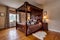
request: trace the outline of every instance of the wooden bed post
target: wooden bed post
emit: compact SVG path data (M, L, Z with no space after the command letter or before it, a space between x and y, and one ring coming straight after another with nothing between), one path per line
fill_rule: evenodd
M25 8L26 18L26 37L27 35L27 28L28 30L27 21L27 6L28 2L23 3L25 4Z

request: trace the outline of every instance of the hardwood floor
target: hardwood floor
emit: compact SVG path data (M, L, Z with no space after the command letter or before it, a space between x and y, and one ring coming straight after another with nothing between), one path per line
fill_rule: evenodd
M25 33L19 32L21 31L14 29L16 28L11 28L9 29L1 30L0 33L0 40L39 40L39 39L31 35L30 35L26 37L24 34ZM46 34L45 40L60 40L60 33L50 31L46 32L49 34L47 36Z

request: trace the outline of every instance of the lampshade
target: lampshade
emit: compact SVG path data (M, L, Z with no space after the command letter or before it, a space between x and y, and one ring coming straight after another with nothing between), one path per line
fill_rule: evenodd
M43 14L43 22L47 22L48 16L47 18L47 13L46 10Z
M47 16L43 16L43 19L47 19Z

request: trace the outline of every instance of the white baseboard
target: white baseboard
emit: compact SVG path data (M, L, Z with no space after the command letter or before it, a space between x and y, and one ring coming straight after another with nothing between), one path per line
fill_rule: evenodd
M58 30L52 29L48 29L51 31L59 32L60 34L60 31Z

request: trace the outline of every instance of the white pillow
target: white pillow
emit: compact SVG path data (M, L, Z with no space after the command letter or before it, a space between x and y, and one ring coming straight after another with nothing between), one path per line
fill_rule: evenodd
M32 25L34 25L34 22L31 22Z

